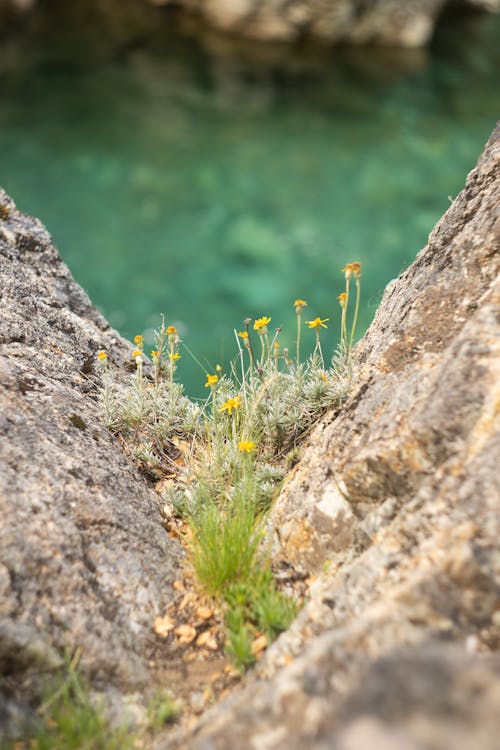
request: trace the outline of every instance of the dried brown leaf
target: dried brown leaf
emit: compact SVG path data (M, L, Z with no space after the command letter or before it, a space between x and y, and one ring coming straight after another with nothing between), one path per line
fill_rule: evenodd
M156 617L154 622L153 629L156 634L165 639L174 627L175 625L174 621L167 615L163 617Z
M174 632L178 637L181 644L189 644L195 639L197 632L196 630L192 625L184 624L177 627Z

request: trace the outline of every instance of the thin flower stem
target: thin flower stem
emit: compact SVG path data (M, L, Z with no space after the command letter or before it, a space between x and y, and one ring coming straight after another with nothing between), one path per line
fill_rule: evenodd
M247 318L245 321L245 329L247 333L248 339L248 348L251 368L250 373L252 379L253 368L256 367L256 360L253 349L252 341L250 337L249 329L250 325L250 319Z
M341 345L345 352L347 349L347 328L346 324L347 304L347 298L345 302L342 306L341 330Z
M301 313L297 311L297 331L296 354L296 358L297 366L301 365L300 364L300 349L301 327Z
M354 316L352 326L349 344L349 351L351 351L356 327L359 309L360 299L360 278L355 278L356 286L356 300Z

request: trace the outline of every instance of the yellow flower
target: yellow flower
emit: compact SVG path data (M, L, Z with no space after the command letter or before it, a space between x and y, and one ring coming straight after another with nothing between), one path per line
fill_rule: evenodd
M138 350L140 349L135 349L132 353L131 357L135 359L138 357L142 357L142 351Z
M344 291L343 293L339 294L337 298L338 301L341 307L345 307L345 306L347 302L347 295Z
M306 322L309 327L309 329L319 329L322 327L326 329L328 326L324 325L326 321L330 320L330 318L321 319L317 317L312 321L306 321Z
M264 316L254 321L253 329L262 335L267 333L267 324L271 321L271 317Z
M352 278L350 277L353 276L357 279L359 279L361 275L361 264L358 262L353 262L345 265L342 271L345 275L346 279Z
M218 375L214 374L215 375L211 375L207 373L206 378L207 376L207 380L205 384L205 387L210 387L215 386L215 385L218 381Z
M245 440L246 441L239 441L237 445L239 451L242 452L246 453L250 453L254 451L256 447L256 445L253 441L249 441Z
M181 355L178 353L171 353L170 352L169 357L171 361L175 361L181 358Z
M154 359L159 357L159 352L155 350L153 350L152 349L150 357Z
M176 327L172 325L168 327L167 327L166 331L167 335L172 336L178 335L177 334L177 329L175 328Z
M104 363L107 359L107 353L104 351L102 350L98 352L97 355L98 360L99 360Z
M301 313L304 307L306 307L308 303L304 300L300 299L296 299L294 303L294 306L298 315L299 314Z
M134 343L136 343L138 345L142 344L144 340L142 335L136 335L134 338Z
M235 410L242 405L241 397L237 396L229 399L220 407L220 412L226 411L230 416L233 410Z
M250 341L249 337L248 332L244 331L242 332L238 332L238 336L243 340L244 346L248 349L250 349Z

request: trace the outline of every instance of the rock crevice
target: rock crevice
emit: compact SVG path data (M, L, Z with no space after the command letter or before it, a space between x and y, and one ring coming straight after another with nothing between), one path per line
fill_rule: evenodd
M362 750L373 746L415 749L494 750L499 732L500 564L497 541L500 536L500 215L500 126L493 134L463 190L440 221L413 265L388 287L372 326L356 350L355 390L342 410L330 413L318 425L266 523L276 571L310 579L310 597L291 628L272 645L240 691L208 712L198 723L157 741L156 748L237 748ZM5 193L0 191L0 612L0 662L3 696L0 725L25 694L35 693L39 677L59 664L66 647L82 649L82 669L98 684L127 693L152 681L150 658L153 620L166 612L183 560L182 549L161 527L157 497L126 458L119 444L103 425L95 354L101 347L109 351L113 377L121 378L130 346L106 323L71 277L41 223L19 212Z

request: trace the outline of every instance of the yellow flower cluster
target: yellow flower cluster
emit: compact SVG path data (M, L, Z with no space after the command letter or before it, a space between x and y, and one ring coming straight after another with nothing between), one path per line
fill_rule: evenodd
M351 279L349 278L353 277L358 280L361 276L361 264L358 262L353 262L345 265L342 271L345 275L346 279Z

